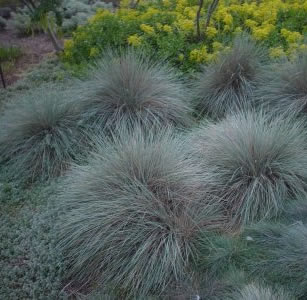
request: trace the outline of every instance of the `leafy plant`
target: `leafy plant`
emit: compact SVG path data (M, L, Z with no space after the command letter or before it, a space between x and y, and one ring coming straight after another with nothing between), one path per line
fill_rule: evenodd
M93 123L99 125L99 127L109 127L113 128L122 122L127 126L134 126L135 123L140 123L145 126L150 126L157 123L185 126L191 124L190 108L186 98L185 88L172 69L165 64L156 62L133 50L130 50L121 54L116 54L109 52L98 62L89 79L80 84L82 90L81 92L83 99L81 105L84 112L83 117Z
M195 157L196 163L202 166L203 173L207 174L208 184L213 193L219 198L232 222L239 222L248 223L265 218L276 217L282 212L287 201L300 196L306 197L306 167L307 163L306 156L306 146L305 131L303 123L291 117L280 116L273 118L261 112L241 112L230 116L218 123L214 124L206 123L202 125L191 134L188 141L190 151Z
M42 86L34 92L24 95L22 100L9 102L4 113L1 117L0 122L1 126L0 135L1 160L10 166L11 175L20 179L33 181L49 179L62 173L68 167L72 160L76 159L82 150L82 146L87 140L86 135L78 124L78 120L79 113L75 105L69 102L71 92L60 91L51 87Z
M222 118L230 111L238 110L251 106L251 98L255 89L257 76L261 73L262 67L262 59L261 50L248 36L242 36L236 38L232 49L220 55L217 61L209 65L204 67L202 72L198 74L197 79L193 87L193 91L195 100L196 112L200 114L207 114L215 118Z
M58 243L70 266L67 279L76 288L84 287L87 291L100 287L111 290L126 299L133 297L147 298L151 295L159 295L172 284L180 281L187 274L189 258L194 252L194 237L200 231L222 230L223 220L219 214L219 207L207 198L205 188L201 185L202 179L198 167L192 164L190 159L185 156L182 139L175 137L170 130L162 130L156 135L151 132L143 133L141 129L136 129L131 133L123 129L114 137L112 142L105 142L98 140L98 149L86 166L75 166L63 184L60 201L67 212L59 224L61 239Z
M306 24L307 7L305 3L299 0L271 1L244 1L238 0L204 1L202 6L198 0L183 1L172 0L162 1L121 1L121 7L115 11L99 10L93 17L89 19L88 23L75 31L71 40L66 42L63 58L71 67L86 66L87 61L93 61L102 53L104 49L110 47L114 48L132 46L137 48L142 47L150 54L154 53L163 58L168 60L170 64L185 72L199 71L201 64L206 64L215 60L223 50L227 49L234 37L243 32L249 33L254 41L259 43L268 49L272 58L295 55L299 49L307 49L303 39L306 32Z

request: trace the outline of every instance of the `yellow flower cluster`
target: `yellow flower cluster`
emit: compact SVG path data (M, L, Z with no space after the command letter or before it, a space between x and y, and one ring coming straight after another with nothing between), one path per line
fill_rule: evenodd
M197 49L193 49L190 53L189 57L190 61L200 63L207 63L213 61L218 56L219 52L220 51L217 51L213 53L208 53L207 48L206 46L202 46L201 48Z
M190 52L190 60L198 63L202 63L207 61L208 59L208 54L206 46L204 46L199 49L195 49Z
M172 27L168 25L165 25L162 27L163 31L164 31L168 33L171 33L172 31Z
M198 9L198 0L163 0L154 2L141 0L135 9L130 9L131 0L122 0L120 8L115 11L100 9L96 13L83 28L77 30L72 39L65 42L64 57L72 58L75 48L80 47L88 57L94 57L98 55L98 49L102 39L98 39L98 35L104 35L103 40L107 43L109 38L113 43L112 35L118 35L119 27L122 40L118 43L121 47L124 44L133 46L156 47L154 50L174 56L173 61L182 64L189 64L195 66L199 63L206 63L216 58L219 53L227 48L228 44L235 35L245 31L249 32L254 39L269 47L269 53L272 58L278 58L286 55L290 57L301 51L306 50L307 46L304 43L304 34L305 30L301 16L307 16L307 0L267 0L263 1L251 0L247 1L235 0L220 0L211 18L210 23L204 32L208 6L206 0L204 6L200 13L200 26L203 39L197 39L196 16ZM95 37L89 38L89 32ZM294 18L293 22L286 18ZM113 31L109 28L115 26ZM173 48L172 42L176 44ZM296 14L294 10L300 13Z
M94 23L100 20L106 16L109 16L113 14L108 10L100 9L98 9L95 15L88 19L89 23Z
M150 35L154 35L155 33L155 31L153 27L149 25L145 24L141 24L140 27L141 30L146 33Z
M218 33L218 30L214 27L208 27L206 31L206 36L211 39L215 37Z
M286 40L289 44L300 42L303 38L303 36L298 32L293 32L286 29L281 29L281 34Z
M253 32L252 30L253 35L256 40L263 40L267 39L271 32L275 29L274 25L270 24L265 24L262 26L253 28Z
M140 46L142 42L142 38L140 37L136 34L129 36L127 40L129 45L136 46L134 47Z
M279 58L285 56L286 54L281 46L277 46L279 47L270 48L269 53L270 57L275 58Z
M89 56L91 57L95 57L99 55L100 53L99 49L97 47L93 47L90 49L90 53Z
M183 19L177 19L179 20L175 23L179 29L179 31L180 29L183 33L188 34L195 31L195 25L193 21L192 20L181 18Z

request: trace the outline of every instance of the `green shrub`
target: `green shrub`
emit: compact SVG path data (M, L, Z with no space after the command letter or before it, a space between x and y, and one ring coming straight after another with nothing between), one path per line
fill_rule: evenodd
M157 123L184 126L191 125L190 107L186 97L185 88L181 81L177 78L175 72L164 63L158 63L147 58L143 55L134 51L128 51L122 54L107 53L103 59L97 62L96 68L84 83L80 83L83 100L81 104L83 112L83 118L102 128L108 127L115 128L119 123L123 123L128 127L133 125L139 123L145 126L150 126Z
M234 40L233 48L225 53L222 53L217 61L209 65L204 67L203 71L199 73L193 89L196 105L196 109L197 113L210 115L211 117L218 118L224 117L227 112L242 109L251 106L251 99L256 86L256 80L262 70L262 60L261 50L248 36L241 36Z
M149 53L165 58L173 65L184 71L194 71L199 69L200 64L212 62L223 50L227 49L234 37L241 32L248 32L254 40L262 44L265 48L269 48L269 53L272 58L295 55L298 49L306 49L304 42L304 34L306 33L307 5L301 1L295 0L295 5L293 0L279 1L257 1L223 0L219 2L205 31L206 18L209 6L213 1L205 1L200 13L200 20L201 36L197 34L195 22L199 4L198 0L159 0L157 1L140 1L135 9L131 9L128 1L121 1L121 7L113 12L102 10L98 11L94 17L90 18L88 23L75 31L71 40L67 41L63 58L70 66L83 65L99 56L105 47L125 47L129 45L135 47L142 47Z
M82 146L87 140L86 135L78 124L79 120L79 112L76 107L69 99L73 98L72 91L63 91L57 90L54 86L49 87L43 86L43 87L25 95L21 99L9 102L3 114L0 119L0 137L1 161L9 165L12 176L22 179L31 181L40 180L45 180L61 174L69 166L70 162L80 155L82 150Z
M12 12L11 18L8 22L10 26L14 28L20 35L28 35L32 34L41 30L40 26L39 25L32 22L30 10L26 7L22 7L24 8L18 8L17 12Z
M50 17L55 17L55 22L53 25L57 26L59 31L64 31L64 33L68 33L87 22L88 18L95 14L97 8L106 9L112 9L112 3L108 4L102 1L98 0L91 1L87 0L64 0L57 3L52 3L55 1L44 1L36 1L37 11L33 12L26 7L21 7L17 9L17 12L13 12L11 20L9 20L10 24L22 35L27 35L44 29L42 24L37 18L42 11L46 9L54 12L48 16Z
M195 157L196 163L202 166L203 173L207 174L209 186L213 193L219 198L232 222L239 222L248 223L265 218L275 217L281 214L287 201L300 196L306 197L306 187L307 170L305 129L303 123L291 117L286 118L281 116L273 118L262 113L248 112L242 112L229 116L217 124L203 124L191 134L188 139L189 149Z
M159 134L148 133L144 134L140 129L135 129L134 133L128 134L127 130L123 130L113 142L101 144L87 166L75 166L63 184L63 190L60 195L60 200L67 212L60 223L61 233L60 248L64 253L70 267L67 278L73 285L82 286L89 290L101 287L113 290L118 296L127 299L133 296L145 298L151 295L159 295L175 282L179 282L187 276L189 258L194 252L194 237L200 230L207 231L221 228L223 220L219 216L217 205L208 201L199 170L184 154L184 143L169 131L161 130Z
M307 53L302 53L292 61L283 61L278 64L273 64L262 77L262 83L259 88L257 94L258 102L269 109L274 111L278 114L286 113L287 114L295 112L296 113L306 113L307 109Z

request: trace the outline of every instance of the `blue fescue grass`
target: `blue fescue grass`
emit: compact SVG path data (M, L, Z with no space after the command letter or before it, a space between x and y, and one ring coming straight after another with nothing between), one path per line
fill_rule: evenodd
M258 105L261 105L278 114L290 113L305 114L307 110L307 53L302 52L292 60L283 60L278 63L270 65L261 77L260 83L256 93Z
M4 111L0 118L0 137L1 161L9 166L11 175L15 178L22 179L33 182L46 180L62 174L69 166L71 162L81 155L84 150L82 147L87 145L89 137L88 133L82 127L80 122L78 106L70 100L74 98L72 92L57 89L57 87L52 85L47 85L37 89L32 92L25 93L22 97L8 102Z
M280 288L274 289L270 287L262 286L258 284L253 283L245 286L231 297L228 298L228 300L232 300L230 299L237 300L295 300L294 296L293 296L287 292Z
M299 299L305 299L307 296L307 291L306 287L307 279L306 274L307 266L306 261L307 227L299 222L286 225L281 223L277 224L260 224L256 226L252 226L245 231L245 235L248 235L255 247L259 249L262 253L258 260L251 261L250 264L253 277L260 277L273 284L281 285Z
M85 81L80 83L82 90L83 100L84 118L93 122L99 127L117 127L117 124L123 122L128 126L134 126L135 123L140 123L146 126L150 126L158 122L165 125L173 125L183 127L192 125L190 104L187 98L186 88L173 69L166 64L149 58L140 52L130 49L128 50L119 52L108 50L105 54L103 58L97 61L94 67Z
M207 174L208 184L213 194L219 197L232 223L248 223L259 220L279 216L283 211L286 203L300 196L306 197L307 168L306 141L304 125L301 121L297 121L292 117L279 116L274 118L261 112L241 112L230 115L219 123L205 123L191 133L188 138L188 147L193 155L196 163L202 166L203 173Z
M253 93L256 87L257 79L262 71L264 61L265 61L262 49L257 46L254 41L246 35L238 36L234 41L233 48L220 55L217 60L209 65L204 67L202 72L198 74L197 79L192 88L192 92L194 96L195 106L196 113L202 115L206 114L216 119L224 117L229 111L240 110L252 106L252 99Z
M122 297L146 297L163 293L170 285L186 276L189 258L194 252L194 238L202 228L203 232L223 228L223 219L219 213L219 207L210 200L202 183L202 176L199 170L184 153L184 142L167 129L155 134L147 132L145 136L140 128L131 134L124 129L110 142L98 142L97 151L90 160L88 165L74 167L64 183L59 200L68 211L60 224L61 232L60 248L65 253L70 266L69 278L73 285L85 286L89 289L104 287L114 291Z

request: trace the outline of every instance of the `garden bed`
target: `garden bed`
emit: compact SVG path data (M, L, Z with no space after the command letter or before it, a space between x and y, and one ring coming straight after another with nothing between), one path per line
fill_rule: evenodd
M17 38L11 29L0 34L1 43L19 46L23 54L16 62L16 69L7 77L10 84L7 90L1 89L0 142L0 262L0 299L129 299L284 300L303 300L307 298L307 134L306 127L307 93L306 1L205 1L202 8L196 0L159 0L132 3L123 1L117 10L103 8L65 38L64 49L56 55L46 34ZM199 33L195 22L198 10L201 17Z

